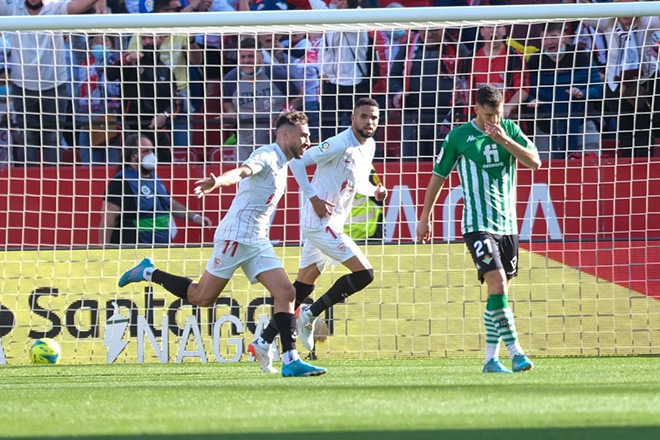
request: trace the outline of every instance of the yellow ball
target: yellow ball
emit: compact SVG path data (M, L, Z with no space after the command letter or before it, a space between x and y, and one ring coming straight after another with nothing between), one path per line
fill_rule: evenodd
M41 338L34 343L30 349L30 362L33 364L56 364L60 362L61 356L61 350L59 345L55 340L48 338Z

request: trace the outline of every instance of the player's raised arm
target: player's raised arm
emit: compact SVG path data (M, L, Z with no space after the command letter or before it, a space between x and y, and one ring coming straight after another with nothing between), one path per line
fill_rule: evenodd
M538 170L541 166L541 161L537 151L535 148L526 148L518 142L507 135L507 133L501 125L486 121L485 124L485 133L494 141L508 150L520 162L527 167L533 170Z
M424 243L430 240L432 230L430 217L446 179L436 174L433 174L430 181L425 194L423 209L416 231L417 241Z
M237 184L239 182L244 178L249 176L253 173L251 168L246 165L230 170L217 177L212 173L208 178L195 182L197 186L195 187L194 191L197 196L200 197L211 192L215 189L221 187L225 187Z

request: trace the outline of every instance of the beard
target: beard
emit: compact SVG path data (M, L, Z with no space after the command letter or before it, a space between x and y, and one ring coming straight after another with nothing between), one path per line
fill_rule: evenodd
M371 138L375 132L375 130L372 131L372 134L368 135L362 130L357 128L356 129L357 132L362 138L367 139Z
M32 4L27 1L26 0L25 5L28 9L34 10L38 10L42 8L43 7L43 3L42 1L38 1L40 2L36 4Z

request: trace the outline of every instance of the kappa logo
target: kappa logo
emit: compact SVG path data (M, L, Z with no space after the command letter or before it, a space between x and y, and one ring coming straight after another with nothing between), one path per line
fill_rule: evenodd
M472 142L476 141L476 137L472 135L469 135L467 139L467 142Z
M487 265L493 260L492 256L488 255L485 255L482 261Z
M318 148L319 148L320 152L323 153L329 150L331 145L330 144L328 141L325 141L321 143Z

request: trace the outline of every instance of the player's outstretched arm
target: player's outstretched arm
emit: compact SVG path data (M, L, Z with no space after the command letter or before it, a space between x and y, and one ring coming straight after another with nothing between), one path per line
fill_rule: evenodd
M247 166L241 166L241 167L228 171L217 177L212 173L208 178L195 182L197 186L195 187L194 191L197 196L200 197L211 192L215 189L221 187L225 187L237 184L239 182L244 178L249 176L252 174L252 170Z
M423 210L419 221L417 225L416 233L417 241L423 243L425 243L431 239L431 221L430 217L446 179L435 174L433 174L430 181L425 194Z

